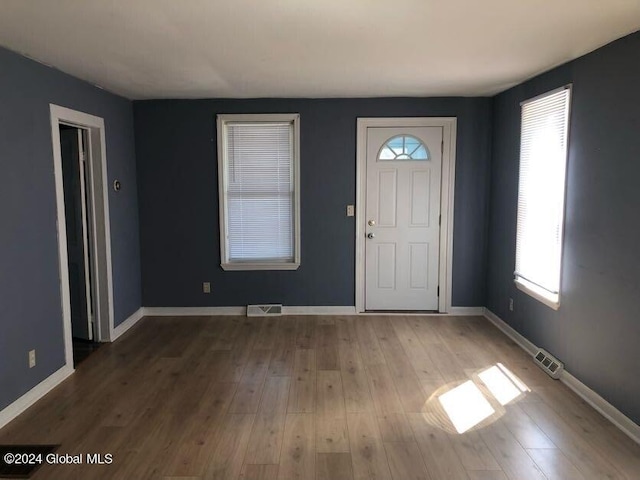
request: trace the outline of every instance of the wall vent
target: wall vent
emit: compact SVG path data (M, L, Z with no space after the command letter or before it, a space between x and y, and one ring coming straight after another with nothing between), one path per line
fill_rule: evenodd
M247 316L277 316L282 315L282 304L266 304L262 305L247 305Z
M540 348L534 356L534 360L537 365L550 376L555 379L559 378L564 368L564 364L550 354L550 353Z

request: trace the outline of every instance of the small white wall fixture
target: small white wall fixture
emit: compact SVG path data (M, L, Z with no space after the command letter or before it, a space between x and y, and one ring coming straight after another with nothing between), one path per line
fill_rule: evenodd
M438 313L450 313L452 309L452 278L454 201L457 117L408 117L406 118L357 118L357 126L356 203L356 260L355 305L357 313L365 313L365 242L366 220L366 164L367 128L372 127L427 127L438 126L443 128L441 188L441 214L439 270L439 290Z
M94 339L103 342L112 340L114 336L113 288L108 193L108 183L104 118L56 105L50 104L51 127L56 197L60 280L64 334L65 356L66 367L73 368L70 291L67 248L67 241L62 162L59 127L65 125L83 129L86 133L87 143L86 148L88 171L88 197L87 201L90 214L89 236L92 255L91 262L95 320Z

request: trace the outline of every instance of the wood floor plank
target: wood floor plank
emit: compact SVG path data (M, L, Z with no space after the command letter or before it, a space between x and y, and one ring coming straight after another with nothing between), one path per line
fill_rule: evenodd
M271 351L269 350L252 350L246 364L238 385L235 396L230 408L230 413L256 413L259 405L264 383L267 373Z
M407 417L429 473L433 479L464 480L468 479L466 471L456 453L453 449L447 433L437 427L430 425L422 414L410 413Z
M215 331L211 334L210 349L213 350L226 350L230 351L232 349L234 341L239 332L240 320L237 318L231 318L229 319L224 319Z
M269 375L274 376L288 376L292 375L295 356L295 346L293 346L283 343L277 345L272 352L272 356L269 368Z
M287 412L292 413L312 413L315 411L316 391L316 359L315 350L311 349L297 349L295 353L294 367L290 389Z
M311 349L315 347L316 339L316 323L314 317L299 317L296 321L296 348L301 349Z
M258 413L262 414L275 412L278 413L286 413L291 381L291 377L270 377L266 379L260 404Z
M350 447L347 426L346 417L333 417L316 415L316 449L317 453L346 453L350 452Z
M549 449L526 449L529 455L541 469L546 476L548 480L564 480L568 479L575 480L585 480L585 478L578 470L564 455L559 449L553 448Z
M246 456L244 459L244 464L266 464L279 463L284 431L286 415L285 413L272 412L267 414L257 414L253 425Z
M405 412L421 412L428 397L422 389L422 386L416 375L411 362L406 354L404 349L393 328L389 319L381 318L374 321L374 328L378 336L379 344L384 356L401 403Z
M316 427L316 448L318 453L332 453L349 452L345 405L340 371L320 370L317 374L317 404Z
M358 341L357 336L354 317L346 316L337 316L335 322L339 345L340 346L352 346L357 345Z
M454 434L449 436L454 449L459 459L467 470L501 470L501 468L477 431L468 431L461 435Z
M318 370L338 370L339 366L338 355L338 342L337 329L335 324L322 324L316 326L317 335L316 340L317 366Z
M564 385L560 385L561 388L544 387L537 390L547 405L551 407L558 415L562 417L569 426L595 449L600 452L622 473L631 479L640 472L640 444L628 443L628 438L619 430L615 428L612 424Z
M287 403L290 381L289 377L270 377L266 381L258 413L255 420L247 450L247 454L244 460L245 464L279 464L285 425Z
M340 365L340 370L342 378L346 410L352 413L373 411L373 401L370 390L368 378L357 346L345 345L340 345L339 349Z
M519 443L526 449L551 449L556 448L554 444L529 416L517 405L509 405L502 419L502 421L507 428L514 436Z
M236 478L240 475L255 416L252 414L228 414L223 428L220 434L219 442L215 452L207 467L205 475L208 479L223 480L225 479Z
M393 478L398 480L403 479L428 480L431 478L427 470L418 446L415 442L390 442L384 444L391 472Z
M346 412L345 407L345 402L342 384L342 378L339 371L327 370L318 370L317 375L317 414L332 417L344 417Z
M286 415L286 423L278 476L278 480L291 480L310 479L315 477L315 461L316 457L315 444L315 419L313 414L301 414L291 413Z
M347 418L351 451L354 480L368 480L372 479L381 480L391 480L392 478L386 454L375 417L371 414L365 413L348 413Z
M280 317L278 320L277 334L274 343L269 370L269 375L276 376L289 376L292 374L296 347L296 322L294 318L286 317Z
M509 479L523 480L545 480L545 476L540 469L505 426L498 422L482 428L480 434L488 448Z
M442 376L429 355L426 348L421 342L405 318L400 317L391 322L394 330L415 372L426 395L429 396L445 384L444 380Z
M383 442L414 442L415 438L405 414L403 413L388 413L377 417L378 424L380 429L381 435Z
M253 348L257 350L264 349L270 350L274 347L278 333L279 327L278 317L265 317L262 321L256 341Z
M509 480L505 474L500 470L470 470L468 472L470 480Z
M363 364L366 366L378 365L387 363L380 347L376 333L375 333L373 324L370 318L362 318L362 320L358 321L355 328L358 341L361 348L361 353Z
M220 438L219 433L224 425L222 421L227 413L236 389L236 384L222 383L212 383L205 394L204 399L199 406L198 413L192 417L186 428L184 438L172 456L165 470L165 474L171 476L179 476L200 475L204 473L206 461L214 452Z
M251 464L249 465L244 465L240 478L240 480L277 480L279 465L255 465Z
M576 467L588 478L619 480L625 477L605 457L594 448L580 435L576 432L554 411L544 403L522 404L522 408Z
M369 386L372 396L375 409L378 416L384 415L386 413L403 413L403 408L387 365L382 364L368 366L365 370L369 381Z
M316 457L316 480L353 480L353 476L351 456L349 453L318 453Z

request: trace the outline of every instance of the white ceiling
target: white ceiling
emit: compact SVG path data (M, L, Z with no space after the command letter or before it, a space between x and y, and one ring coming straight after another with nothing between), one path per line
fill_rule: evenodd
M0 0L0 44L116 93L133 99L158 98L322 97L492 95L541 72L579 56L640 28L640 0L207 0Z

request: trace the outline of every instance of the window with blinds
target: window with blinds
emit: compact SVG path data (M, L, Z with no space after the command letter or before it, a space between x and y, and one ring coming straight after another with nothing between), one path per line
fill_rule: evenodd
M299 115L218 115L218 154L220 185L221 249L221 265L226 270L253 269L294 269L299 267L299 184L298 180L299 160Z
M519 184L517 218L516 261L515 281L518 287L552 308L558 308L560 300L560 284L563 234L566 166L570 97L570 87L564 87L525 102L521 104L521 139Z

